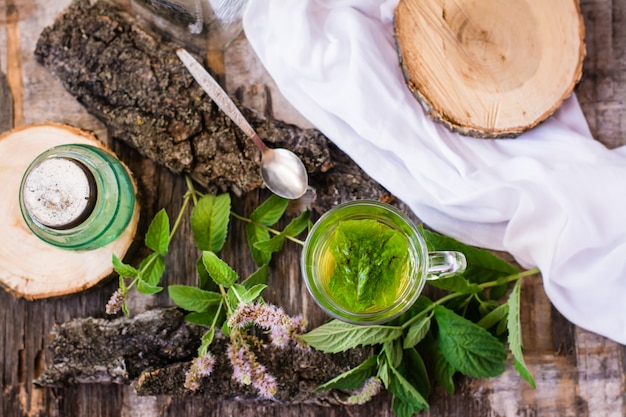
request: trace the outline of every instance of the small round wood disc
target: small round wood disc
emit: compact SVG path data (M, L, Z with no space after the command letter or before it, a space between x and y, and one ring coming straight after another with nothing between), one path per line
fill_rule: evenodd
M73 143L94 145L106 149L105 145L88 133L75 128L60 124L46 123L12 130L0 136L0 218L0 237L4 242L0 247L0 283L10 292L17 296L31 300L63 295L80 291L91 287L113 273L112 260L113 253L122 259L133 241L139 217L139 207L137 203L130 225L119 238L104 247L88 251L77 251L61 249L46 243L35 236L27 227L20 212L18 195L21 179L29 164L42 152L54 146Z
M582 73L582 65L585 53L583 21L578 0L555 0L547 1L525 0L400 0L395 14L395 31L402 66L408 85L433 119L462 134L480 137L513 137L535 126L551 115L572 92Z

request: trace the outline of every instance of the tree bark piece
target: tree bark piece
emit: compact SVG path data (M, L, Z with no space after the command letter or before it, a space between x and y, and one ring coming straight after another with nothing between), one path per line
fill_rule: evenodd
M139 216L138 205L128 227L120 237L104 247L89 251L74 251L61 249L44 242L31 233L22 218L18 202L19 189L22 176L33 159L44 151L54 146L71 143L81 143L105 148L103 144L93 136L83 131L64 125L48 123L11 130L0 136L0 223L0 234L7 244L0 245L0 283L16 296L32 300L73 293L92 287L113 272L111 261L112 253L122 259L133 241Z
M177 309L164 310L152 310L134 317L111 320L91 318L76 319L57 326L53 331L54 338L50 348L54 354L52 363L35 383L40 386L52 386L70 383L131 383L139 395L163 395L182 396L197 395L244 400L257 400L257 393L253 388L239 384L232 377L232 370L225 354L227 339L218 331L210 349L217 359L212 375L203 379L200 387L195 393L184 388L185 372L190 368L190 362L196 355L203 329L198 326L185 322L183 314ZM314 392L315 388L330 379L362 362L372 354L372 349L355 349L345 353L331 355L290 345L284 349L268 346L254 349L259 360L277 380L279 388L275 401L288 403L338 404L341 400L336 393Z
M185 173L212 192L229 190L238 195L262 186L260 174L260 153L232 121L223 114L194 80L176 56L177 45L146 29L125 12L104 1L92 4L84 0L78 0L51 26L45 29L40 36L35 53L37 57L89 111L104 122L114 137L125 141L147 156L176 173ZM303 160L310 177L310 184L316 189L320 204L325 208L335 199L352 199L362 196L382 196L388 193L368 177L353 163L333 171L335 159L344 159L335 147L331 158L328 140L316 129L304 129L272 119L266 120L243 107L241 112L270 147L284 147L293 151Z
M447 2L442 0L401 0L396 10L395 28L401 63L409 86L430 116L451 129L466 135L491 138L515 136L537 125L551 115L572 92L582 73L582 65L585 53L583 22L578 0L560 0L544 2L521 0L492 0Z

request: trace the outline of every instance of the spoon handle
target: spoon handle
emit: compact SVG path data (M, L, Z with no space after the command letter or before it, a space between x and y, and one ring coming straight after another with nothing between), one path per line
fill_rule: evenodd
M228 95L217 82L189 52L183 48L178 48L176 52L179 58L194 78L209 96L228 117L232 119L243 132L262 150L266 150L267 148L247 121L235 104Z

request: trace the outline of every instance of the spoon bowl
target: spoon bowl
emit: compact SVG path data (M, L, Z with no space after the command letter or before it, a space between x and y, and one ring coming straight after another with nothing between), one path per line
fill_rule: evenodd
M283 148L272 149L268 148L262 155L261 175L264 182L270 191L282 197L289 199L296 199L301 197L306 192L307 186L307 172L301 160L292 152Z
M287 199L298 199L304 195L308 187L308 178L305 166L300 159L291 151L281 148L273 149L266 146L227 94L196 59L183 48L179 48L176 52L179 58L194 78L209 96L228 117L232 119L262 152L261 170L261 176L268 189L277 195Z

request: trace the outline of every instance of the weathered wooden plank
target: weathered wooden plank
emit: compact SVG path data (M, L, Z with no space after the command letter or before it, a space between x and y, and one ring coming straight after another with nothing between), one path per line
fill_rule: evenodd
M4 383L0 395L0 415L8 417L41 416L209 416L239 415L244 417L263 416L299 417L326 416L391 416L388 397L384 395L361 407L278 406L254 403L222 401L202 398L136 397L131 388L112 385L78 385L55 389L34 388L32 382L50 359L48 334L55 323L86 316L104 316L104 306L117 283L108 281L100 287L59 299L26 302L0 292L0 350L2 357L0 377ZM533 277L522 288L523 333L526 359L540 387L534 391L509 368L502 377L489 381L460 380L457 394L453 397L437 389L431 399L432 409L424 416L603 416L626 415L624 400L625 351L623 347L598 336L574 328L554 311L547 300L539 277ZM626 143L626 0L582 0L581 5L585 19L588 51L582 82L576 91L595 138L613 148ZM53 120L95 131L99 138L108 141L105 126L88 113L32 56L39 33L69 4L69 0L38 1L32 15L18 24L24 84L24 122L31 123ZM148 220L161 206L176 214L185 187L184 180L144 159L135 151L116 141L110 144L136 174L142 195L142 215L140 230L145 230ZM288 105L277 99L278 95L253 57L237 57L248 48L244 40L240 40L225 54L227 87L247 106L265 112L269 93L273 113L293 114ZM325 315L312 303L299 279L297 247L289 247L272 266L270 301L284 305L289 314L305 313L313 325L323 322ZM196 255L187 223L173 242L165 278L168 283L193 283ZM247 256L241 254L241 243L231 242L223 252L228 261L237 264L242 274L251 272L253 266ZM148 307L169 305L167 294L154 297L134 297L131 308L136 314ZM235 201L235 211L248 213L264 193L253 193ZM0 27L0 64L6 65L6 30ZM129 256L130 260L140 260L142 253L139 244ZM241 233L241 225L233 224L231 234ZM246 65L254 65L253 76L247 77Z
M13 101L11 91L4 73L0 71L0 134L6 131L11 129L13 126Z

